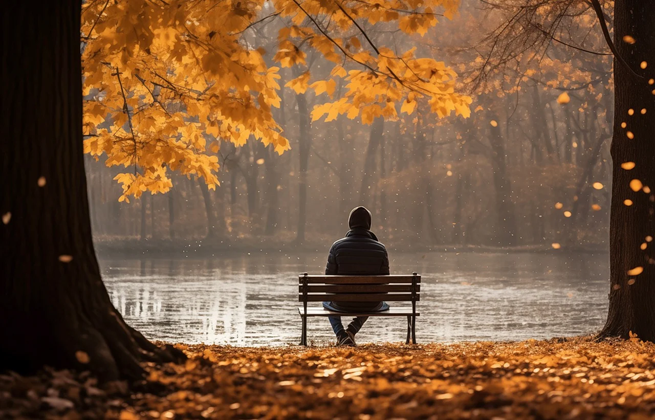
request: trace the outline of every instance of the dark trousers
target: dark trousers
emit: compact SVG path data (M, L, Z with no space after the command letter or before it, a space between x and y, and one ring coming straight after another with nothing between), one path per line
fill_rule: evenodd
M344 332L345 330L340 316L329 316L328 319L336 336ZM367 320L368 316L354 317L349 326L350 330L354 335L358 332ZM324 309L333 310L330 306L330 302L323 302Z

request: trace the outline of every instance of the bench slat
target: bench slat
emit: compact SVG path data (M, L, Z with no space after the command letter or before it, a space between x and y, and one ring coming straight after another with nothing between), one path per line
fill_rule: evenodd
M406 293L408 294L325 294L307 295L299 294L299 302L319 302L326 301L349 302L364 302L397 301L412 301L412 294ZM420 301L420 295L416 294L416 301Z
M420 313L416 312L417 313L412 312L412 308L403 307L401 308L391 307L388 311L366 312L339 312L326 310L322 308L307 308L307 316L420 316ZM304 316L304 308L299 306L298 311L301 316Z
M308 275L306 278L308 284L314 283L337 284L376 284L399 283L412 283L414 277L410 275L391 275L369 276L356 276L324 275ZM301 275L299 278L299 284L303 283L305 276ZM417 283L421 283L421 277L417 275L416 279Z
M321 285L307 284L307 291L309 294L316 293L376 293L399 292L412 292L412 285L335 285L337 284L329 285ZM420 285L416 284L416 293L420 292ZM299 290L301 294L303 291L303 285L299 285Z

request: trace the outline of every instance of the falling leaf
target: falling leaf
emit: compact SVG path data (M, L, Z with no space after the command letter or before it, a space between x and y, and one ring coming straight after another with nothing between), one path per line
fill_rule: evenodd
M46 178L44 176L40 176L42 177L38 178L37 185L40 187L44 187L46 184Z
M625 129L627 127L627 123L626 122L622 122L621 125L621 127Z
M630 170L634 169L636 165L635 164L634 162L626 162L622 164L621 163L621 168L625 170Z
M628 44L635 44L636 41L635 38L629 35L625 35L623 38L623 41Z
M630 188L635 192L636 192L640 191L643 187L643 186L642 182L638 179L633 179L630 183Z
M71 262L73 258L71 255L60 255L58 259L59 259L60 262L67 263Z
M640 249L642 250L646 250L648 245L645 241L644 243L641 244Z
M452 171L448 170L450 171L447 171L446 175L449 176L449 177L453 175Z
M3 213L2 220L5 225L6 225L10 222L11 218L11 214L12 213L8 212L4 214Z
M255 162L259 165L260 165L264 164L265 160L262 158L259 159Z
M640 275L643 271L643 267L639 266L627 271L627 274L630 276L635 276Z
M643 192L647 194L648 194L652 191L651 190L648 186L644 186L643 188Z
M627 137L632 140L635 137L633 132L629 131L626 134Z
M561 247L562 246L558 243L552 243L552 248L556 250L560 249Z
M557 202L555 205L555 209L559 209L558 210L563 208L563 204L561 202Z
M634 204L632 200L628 199L627 199L625 200L624 201L624 205L630 207L628 206L632 206Z
M645 61L642 61L640 65L641 69L646 69L648 65L649 64Z
M564 214L564 215L566 218L570 218L572 215L573 214L569 211L565 211Z
M647 113L647 109L645 108L644 107L641 111L641 114L644 115Z
M596 183L592 183L594 184L592 185L594 189L599 190L603 189L603 184L599 182L594 182Z
M646 236L645 240L650 243L653 239L652 236L648 235L650 236Z
M87 353L83 351L77 351L75 354L77 361L83 364L88 364L90 360L90 359Z
M497 127L498 125L497 121L493 120L492 121L491 119L490 124L493 127Z
M601 206L597 204L594 204L591 206L592 210L596 211L600 211L601 210Z
M629 286L630 284L630 286L635 284L636 280L634 279L629 279L628 284Z
M568 104L570 101L570 97L568 93L566 92L564 92L558 96L557 100L558 104L563 105Z

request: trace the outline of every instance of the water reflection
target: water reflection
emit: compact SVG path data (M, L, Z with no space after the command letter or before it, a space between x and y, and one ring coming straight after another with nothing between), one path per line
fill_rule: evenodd
M479 254L427 253L427 254L392 254L392 271L398 273L420 272L423 276L423 295L419 307L422 314L417 324L418 341L510 340L584 334L600 329L607 309L608 267L606 255L526 254ZM208 259L173 259L109 260L100 261L112 301L128 322L152 339L180 342L227 343L237 345L280 345L298 343L300 331L296 279L299 272L321 273L324 268L324 254L285 255L286 254L254 254ZM405 325L402 319L371 319L360 334L360 341L400 341L404 339ZM309 337L319 343L333 339L326 319L314 318L309 320Z

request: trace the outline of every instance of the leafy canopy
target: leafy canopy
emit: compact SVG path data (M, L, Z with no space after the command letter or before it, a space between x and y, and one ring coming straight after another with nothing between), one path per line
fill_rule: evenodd
M375 45L363 28L375 25L394 25L406 34L424 34L437 23L438 11L450 19L456 11L460 0L224 0L177 0L156 2L145 0L106 1L96 0L85 3L82 16L83 66L85 105L85 152L97 158L106 153L107 166L122 165L135 170L119 174L115 179L124 187L121 201L148 191L155 193L168 191L172 186L169 170L202 177L211 189L217 185L219 139L242 145L251 138L271 146L280 154L289 148L289 142L274 119L271 108L280 106L280 68L297 66L303 70L309 48L334 65L329 78L310 83L311 76L308 70L285 85L299 94L311 89L318 95L325 94L327 102L315 107L311 118L331 121L341 113L369 124L377 117L398 118L397 104L401 113L412 114L419 99L427 101L432 111L440 117L454 113L468 117L471 99L455 91L455 71L432 59L414 57L414 49L398 54L391 49ZM266 51L250 44L244 34L268 19L283 20L272 65L265 60ZM333 98L337 82L342 79L346 88L340 98Z

